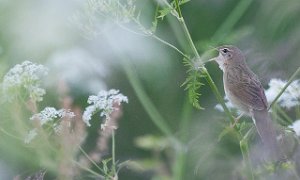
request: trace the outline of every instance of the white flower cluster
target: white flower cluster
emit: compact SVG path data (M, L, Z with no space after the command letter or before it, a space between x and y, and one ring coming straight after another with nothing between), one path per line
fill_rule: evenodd
M128 98L119 92L119 90L112 89L108 91L100 91L97 96L92 95L91 97L90 95L87 102L92 105L90 105L86 108L83 114L83 121L88 125L86 126L91 126L89 121L91 120L92 114L93 116L96 112L101 111L100 115L101 117L105 117L106 120L109 120L110 116L111 113L117 109L114 106L115 103L121 104L121 102L125 102L128 103ZM104 125L102 125L102 128L104 128Z
M300 105L300 80L294 80L283 93L277 101L277 102L280 106L288 109L298 105ZM265 90L265 93L268 103L271 104L279 93L283 89L287 82L279 79L271 79L269 83L269 89ZM231 109L236 109L228 99L226 96L224 99L228 108ZM222 112L224 111L221 105L217 104L214 108Z
M71 118L72 118L76 115L72 112L70 112L70 110L61 109L59 110L54 109L56 108L51 107L47 107L39 113L34 115L29 119L32 120L37 120L39 121L41 126L42 126L47 123L47 122L52 121L58 118L66 118L64 117Z
M289 126L289 128L292 128L295 132L297 136L300 136L300 119L295 121L294 121L292 125Z
M51 107L47 107L39 113L38 114L34 114L30 119L30 120L34 120L39 122L41 127L47 123L50 122L54 121L57 119L61 119L66 118L70 119L76 116L75 115L75 114L69 110L64 109L56 110L55 108ZM24 142L26 143L30 143L35 137L37 134L37 129L35 128L31 130L25 138ZM58 134L59 134L62 127L61 128L60 122L54 122L52 125L52 127L55 133Z
M278 100L277 103L282 107L289 109L295 106L300 105L300 80L294 80L283 93ZM265 92L268 102L271 103L285 86L287 82L279 79L271 79L269 83L269 90L268 88Z
M6 101L10 101L15 99L19 94L22 90L26 90L26 92L32 100L37 101L42 101L45 90L41 88L40 87L40 79L41 77L46 75L48 71L48 69L42 65L38 65L33 63L29 61L26 61L21 64L17 64L11 69L9 71L4 77L3 83L1 85L1 89Z

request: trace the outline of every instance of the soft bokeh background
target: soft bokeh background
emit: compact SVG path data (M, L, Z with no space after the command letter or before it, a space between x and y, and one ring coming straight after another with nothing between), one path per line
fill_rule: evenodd
M89 21L82 16L86 11L86 2L82 0L34 0L20 1L0 0L0 73L1 77L13 66L27 60L43 64L49 68L49 74L43 82L47 92L45 99L39 106L40 110L47 106L60 106L58 95L60 81L66 82L75 104L83 109L86 105L87 96L104 89L118 89L129 98L129 104L124 105L116 136L116 158L120 161L130 160L139 162L139 165L125 167L119 173L119 179L151 179L158 174L168 176L172 171L174 161L173 150L169 150L169 145L165 142L165 136L155 125L139 100L124 70L124 64L131 64L133 74L140 82L144 90L167 123L175 136L186 136L185 142L187 149L186 162L184 168L184 179L229 179L239 168L241 157L238 141L230 136L226 136L221 142L216 141L223 127L224 115L213 108L218 103L207 85L201 88L201 94L200 103L206 110L193 109L187 102L187 97L184 88L180 87L186 77L186 70L182 63L182 56L173 50L152 38L135 34L113 24L109 19L99 16L94 28L90 32L81 30ZM266 88L270 78L278 78L287 79L300 65L300 4L298 0L283 1L279 0L228 0L224 1L214 0L193 0L182 6L182 12L200 55L218 44L232 44L241 48L247 57L247 64L258 74ZM26 145L20 147L16 145L15 150L11 138L0 132L0 179L10 179L15 176L37 171L41 168L37 163L30 164L30 158L35 158ZM163 39L173 44L187 53L191 51L175 18L169 15L159 22L156 34ZM137 0L137 7L141 12L141 21L145 27L150 27L154 16L156 2L148 0ZM220 90L223 94L221 73L216 64L210 62L206 66ZM94 126L88 129L89 135L84 147L90 150L97 136L98 124L96 118L91 122ZM13 124L7 123L8 114L1 111L0 128L13 127ZM181 132L181 121L186 115L189 120L188 131ZM26 114L23 121L27 121L31 114ZM137 139L149 134L149 138ZM142 143L150 143L150 148ZM136 27L131 27L136 31Z

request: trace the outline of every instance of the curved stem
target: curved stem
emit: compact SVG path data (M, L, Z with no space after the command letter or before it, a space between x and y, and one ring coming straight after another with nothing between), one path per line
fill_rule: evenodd
M273 106L284 92L292 82L294 78L298 75L299 72L300 74L300 67L298 67L298 68L289 79L287 83L276 97L272 102L269 107L268 110Z
M183 56L188 59L190 59L190 58L175 46L164 40L153 34L152 37L162 43L172 48L182 55Z
M129 63L130 62L124 62L123 60L123 67L125 71L126 75L136 94L142 105L150 117L151 119L158 128L162 132L167 136L169 137L172 136L172 133L165 121L164 119L155 107L151 100L147 95L143 89L142 86L136 76L133 69Z
M105 172L97 165L97 163L92 159L91 159L89 155L84 151L80 145L78 145L79 150L83 153L86 158L99 170L103 173Z

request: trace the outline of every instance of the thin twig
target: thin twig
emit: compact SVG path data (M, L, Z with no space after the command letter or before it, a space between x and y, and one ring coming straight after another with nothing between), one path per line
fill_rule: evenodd
M298 68L289 79L287 83L276 97L270 105L268 109L269 110L277 101L284 92L292 82L294 78L298 75L299 72L300 74L300 67L298 67Z
M22 142L22 139L18 137L11 134L1 127L0 126L0 131L1 131L8 136L18 140L21 140Z
M74 163L82 169L89 172L94 175L98 177L104 178L102 177L105 177L100 174L88 168L83 166L78 162L74 160L73 159L73 163Z
M101 171L103 173L105 172L99 167L95 161L91 159L87 153L82 149L80 145L78 145L79 150L86 156L86 159L87 157L96 168L97 166L97 169Z
M175 46L164 40L153 34L152 37L157 40L168 46L172 48L182 55L183 56L188 59L190 59L190 57L189 57Z

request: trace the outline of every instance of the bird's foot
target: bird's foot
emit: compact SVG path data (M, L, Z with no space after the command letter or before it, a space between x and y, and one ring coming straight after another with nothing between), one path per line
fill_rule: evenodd
M243 113L238 116L239 117L234 118L234 122L235 123L231 124L231 128L234 128L235 126L238 122L241 117L242 117L244 113Z

